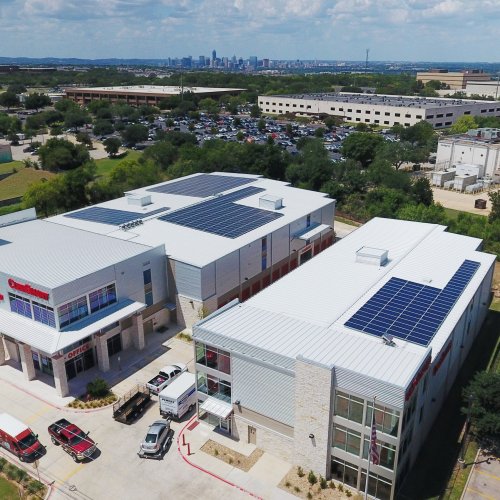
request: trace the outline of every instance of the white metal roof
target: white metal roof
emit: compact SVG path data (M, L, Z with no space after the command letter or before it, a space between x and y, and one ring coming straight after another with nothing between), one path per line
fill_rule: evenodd
M0 331L6 335L51 355L68 346L100 330L145 308L145 304L128 300L119 302L81 320L70 325L61 332L48 326L12 312L0 309Z
M8 434L13 437L17 436L28 429L27 425L17 419L6 413L0 413L0 428Z
M225 402L215 398L209 397L201 404L200 409L218 417L225 419L231 414L233 410L231 404Z
M219 314L215 314L195 325L193 332L203 338L202 330L250 344L267 351L292 358L302 356L315 362L355 371L391 384L405 387L431 349L434 356L445 343L458 320L495 260L495 256L477 251L481 240L445 232L445 226L404 221L376 218L358 229L310 261L242 304L238 304ZM396 277L431 286L443 288L466 258L480 263L480 267L443 323L428 347L397 339L395 347L385 345L380 338L345 327L344 323L392 277ZM356 251L364 246L388 250L388 262L381 267L356 261Z
M327 194L290 187L288 183L267 179L254 175L245 174L243 177L255 178L254 182L246 184L242 187L258 187L265 190L235 202L259 209L259 200L264 194L283 198L283 207L276 211L284 216L233 239L159 220L157 218L166 212L145 219L142 224L126 230L120 229L116 226L71 218L60 215L47 219L52 222L110 236L115 239L122 239L154 247L164 244L166 253L171 259L184 262L198 267L202 267L284 226L314 211L335 203L325 195ZM152 204L142 207L129 204L126 196L100 204L97 206L133 212L148 212L165 207L175 210L209 199L148 191L153 185L129 192L138 196L151 195ZM214 173L215 175L238 176L238 174ZM240 187L225 191L230 192L237 191Z
M69 227L47 221L35 220L0 228L0 271L11 277L26 280L43 286L48 289L52 289L108 267L149 250L147 246L106 237L87 231L82 231Z

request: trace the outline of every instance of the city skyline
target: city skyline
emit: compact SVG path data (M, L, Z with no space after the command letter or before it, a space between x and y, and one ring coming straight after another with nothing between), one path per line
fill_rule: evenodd
M497 21L500 14L500 2L496 0L477 0L472 3L461 0L276 0L270 2L259 0L31 0L3 0L0 6L0 29L3 34L3 56L18 57L141 58L194 57L209 56L215 48L218 57L247 57L255 55L260 59L283 60L303 59L334 60L364 60L366 48L370 48L370 60L498 62L498 50L492 41L500 37L500 28Z

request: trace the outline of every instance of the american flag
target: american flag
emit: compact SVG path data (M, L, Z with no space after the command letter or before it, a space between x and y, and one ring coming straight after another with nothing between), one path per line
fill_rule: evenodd
M375 408L373 409L372 418L371 436L370 445L370 458L372 463L379 466L380 461L380 457L377 445L377 436L375 418Z

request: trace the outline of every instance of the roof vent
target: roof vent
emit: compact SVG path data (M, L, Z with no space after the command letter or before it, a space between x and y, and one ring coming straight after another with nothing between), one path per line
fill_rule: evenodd
M127 201L129 205L139 206L141 207L149 205L152 203L151 199L151 195L127 195Z
M283 198L275 196L269 195L264 195L259 198L259 207L264 209L271 210L277 210L283 208Z
M381 249L369 247L361 247L356 253L356 262L374 265L380 266L384 266L387 262L388 258L388 250Z

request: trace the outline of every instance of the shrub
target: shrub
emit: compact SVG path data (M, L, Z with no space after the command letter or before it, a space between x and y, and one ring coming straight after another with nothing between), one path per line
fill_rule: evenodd
M316 484L318 480L317 479L317 478L313 471L310 471L308 475L308 482L312 485Z
M42 483L37 480L30 480L27 486L27 489L28 493L34 495L42 491L44 487Z
M307 498L310 499L314 498L313 497L311 492L309 491L307 494Z
M0 458L0 472L4 469L7 463L7 460L3 458Z
M22 483L29 478L29 477L28 473L25 470L17 468L16 469L14 472L15 475L14 478L18 483Z
M298 493L299 492L302 490L297 486L294 486L294 491Z
M288 481L285 482L285 487L289 488L291 485L292 484Z
M343 486L344 485L340 484L338 485L338 489L341 493L342 492L344 491Z
M332 481L330 481L329 486L331 489L335 490L336 488L335 483Z
M326 489L328 486L327 480L320 475L319 481L321 490L322 489Z
M304 475L304 473L302 467L298 466L297 469L297 473L298 477L303 477Z
M347 497L351 497L352 495L352 494L350 490L346 490L346 495Z
M9 464L4 467L4 472L7 476L9 480L15 480L16 478L16 471L19 469L13 465Z
M106 381L101 378L97 378L87 384L87 393L93 398L97 398L106 397L109 393L109 387Z
M234 458L230 457L228 459L228 463L231 464L232 464L234 460L232 459Z
M219 453L217 449L214 449L214 456L218 456Z

